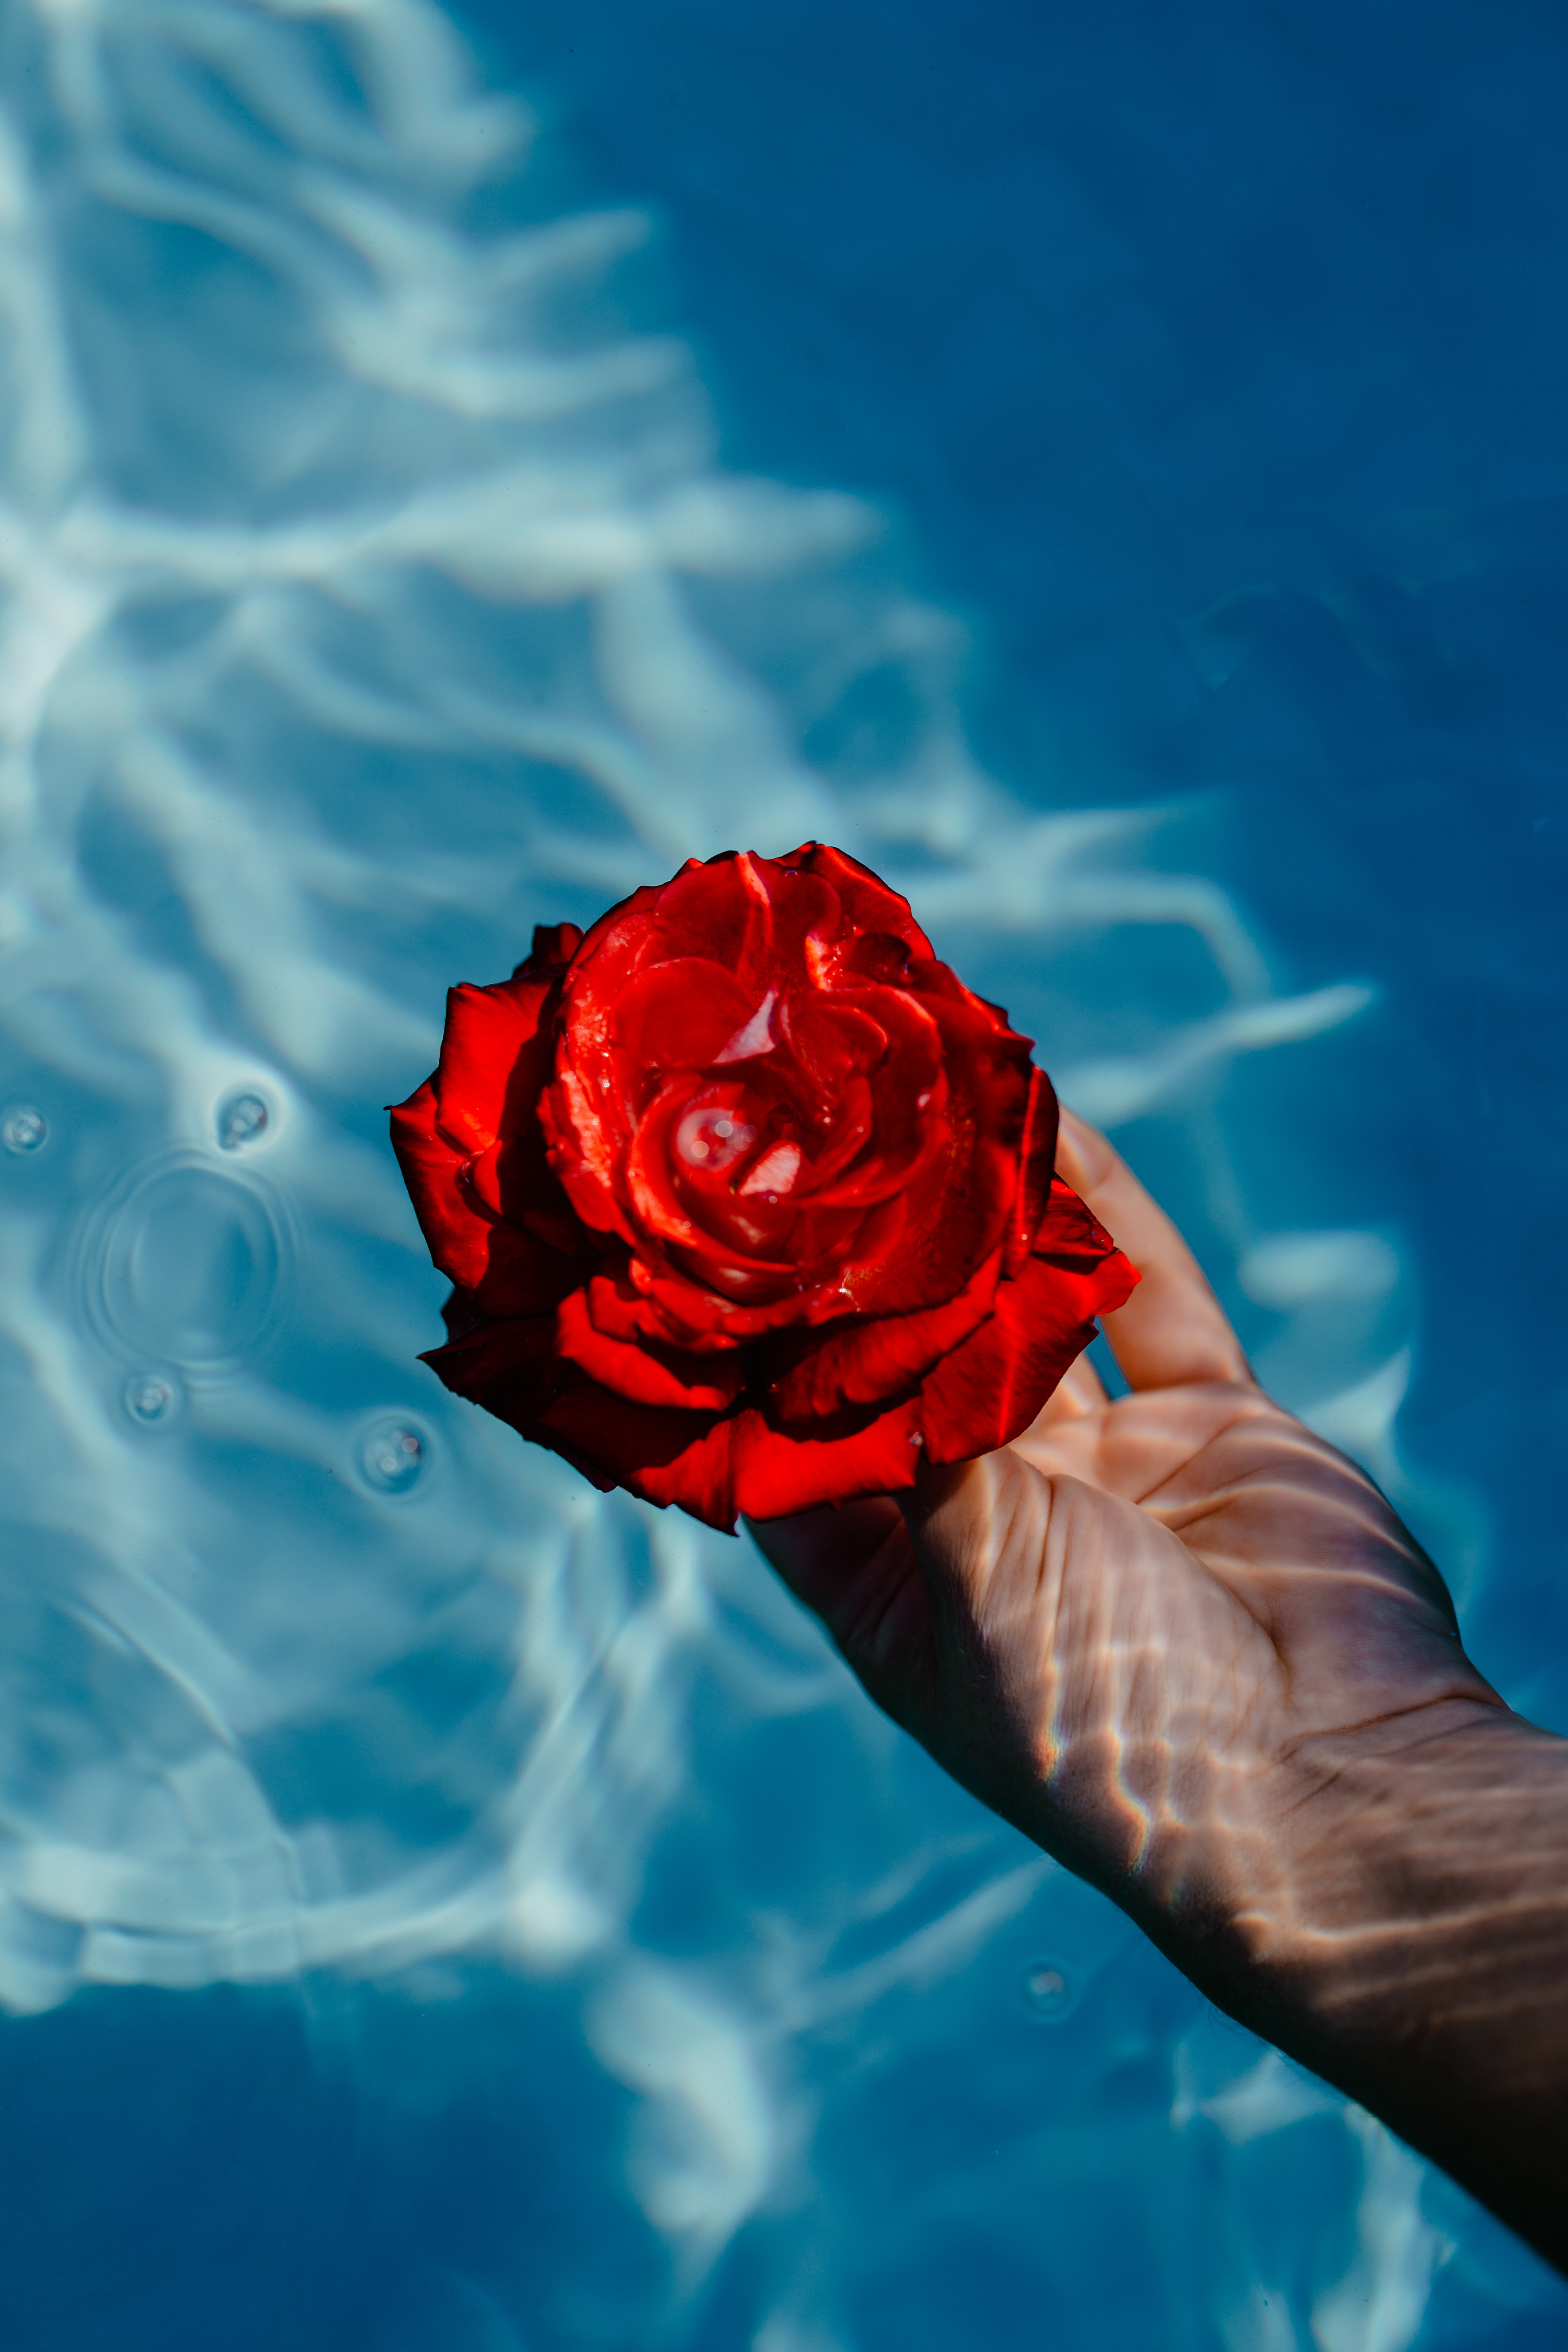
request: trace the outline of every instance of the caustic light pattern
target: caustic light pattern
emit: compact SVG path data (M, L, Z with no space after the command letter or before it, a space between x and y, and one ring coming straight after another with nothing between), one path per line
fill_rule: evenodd
M226 2281L256 2226L260 2296L297 2241L316 2297L335 2273L287 2192L339 2092L369 2119L339 2169L356 2194L394 2149L367 2265L396 2303L377 2347L695 2342L720 2275L745 2284L706 2337L784 2352L953 2343L941 2294L922 2318L897 2283L928 2258L948 2283L1004 2273L1097 2343L1113 2275L1137 2343L1410 2345L1447 2242L1423 2214L1420 2168L1205 2017L1114 1914L953 1790L875 1717L748 1548L587 1486L419 1369L443 1294L385 1143L384 1115L437 1060L432 1008L454 971L505 972L535 923L580 922L690 856L831 839L916 903L943 958L1043 1037L1065 1099L1110 1124L1157 1110L1200 1145L1247 1276L1304 1366L1293 1393L1397 1489L1398 1260L1375 1235L1258 1233L1241 1208L1215 1083L1349 1019L1366 994L1344 984L1283 998L1225 891L1149 859L1144 813L1030 807L983 770L962 725L957 625L910 591L864 503L727 474L684 347L627 330L620 278L648 227L628 209L560 214L525 107L483 88L445 19L421 0L17 0L0 16L0 1419L7 1436L0 1668L0 2035L95 2033L89 2139L158 2015L176 2041L233 1986L222 2063L244 2069L243 2023L308 1983L295 2107L220 2198L210 2145L158 2185L158 2216L210 2216ZM57 2202L73 2234L38 2275L39 2341L71 2342L131 2291L78 2222L80 2168ZM698 1202L752 1110L726 1078L674 1118L668 1161ZM181 2338L167 2301L199 2274L182 2242L143 2283L147 2342L228 2341L227 2318ZM746 1215L783 1213L796 1138L750 1158ZM1261 2142L1322 2157L1317 2201L1276 2197ZM17 2210L53 2199L54 2074ZM91 2179L129 2198L143 2115ZM721 1056L766 999L715 991ZM205 2114L206 2080L176 2101L160 2059L158 2115ZM1113 1012L1093 982L1107 940L1131 995ZM7 2240L7 2295L37 2255L25 2228ZM310 2341L300 2305L269 2340Z

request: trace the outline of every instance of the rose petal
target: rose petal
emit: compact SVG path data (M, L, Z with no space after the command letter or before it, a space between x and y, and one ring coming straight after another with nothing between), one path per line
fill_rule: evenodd
M750 856L731 851L701 864L692 860L660 891L655 919L656 942L652 953L658 961L697 956L721 965L746 987L768 963L773 927L767 894Z
M439 1065L434 1077L437 1120L443 1131L466 1157L487 1150L505 1129L519 1129L531 1119L533 1104L550 1074L551 1040L541 1025L552 1020L559 990L559 977L526 975L491 987L459 986L449 992Z
M708 958L686 957L644 966L631 978L612 1013L612 1034L619 1049L645 1072L710 1067L723 1056L726 1046L755 1013L755 1003L730 971Z
M689 1349L748 1341L785 1326L816 1325L850 1313L850 1302L837 1288L837 1279L776 1302L750 1305L730 1298L670 1265L649 1266L645 1261L633 1260L629 1277L641 1290L656 1320L645 1327L650 1336L660 1337ZM606 1328L595 1307L595 1320Z
M907 1315L845 1321L808 1334L781 1336L773 1351L782 1368L767 1387L767 1410L784 1423L809 1423L845 1406L896 1398L910 1390L948 1353L981 1324L992 1310L1001 1270L1001 1253L997 1250L955 1297L938 1307Z
M574 1256L558 1251L521 1228L484 1213L465 1181L466 1163L436 1129L434 1087L428 1082L392 1113L392 1141L434 1264L457 1286L473 1296L487 1314L533 1313L551 1308L580 1278Z
M776 1432L759 1412L748 1410L737 1416L735 1445L739 1459L734 1480L735 1505L748 1517L765 1520L826 1503L842 1503L862 1496L897 1492L912 1486L918 1462L919 1407L913 1399L893 1406L847 1433L803 1436Z
M847 1433L805 1439L781 1434L753 1407L742 1407L717 1419L631 1405L599 1390L573 1388L552 1399L542 1420L544 1442L595 1464L599 1471L650 1502L680 1507L716 1528L732 1531L738 1512L763 1519L816 1505L911 1486L917 1460L915 1405L906 1402Z
M1119 1251L1097 1252L1085 1248L1056 1261L1029 1256L1016 1279L999 1284L991 1318L938 1364L921 1391L921 1423L928 1459L940 1464L967 1459L1008 1444L1030 1425L1070 1365L1093 1338L1097 1318L1124 1302L1137 1276Z
M1008 1234L1005 1273L1014 1277L1029 1251L1045 1215L1054 1180L1054 1162L1059 1119L1056 1093L1045 1073L1037 1068L1032 1072L1028 1103L1019 1156L1019 1178Z
M858 1312L905 1312L939 1304L968 1279L1004 1238L1017 1193L1018 1160L1032 1077L1029 1041L1008 1029L1002 1016L962 987L945 967L910 964L921 1000L942 1034L948 1097L943 1112L944 1147L921 1167L902 1191L908 1219L896 1255L858 1260L845 1274Z
M422 1232L437 1265L459 1287L471 1287L482 1277L489 1258L483 1221L458 1185L465 1160L462 1154L437 1132L434 1079L426 1081L405 1102L391 1109L391 1140Z
M885 934L904 941L912 955L928 960L934 951L914 918L906 899L859 862L829 845L808 843L773 862L779 866L808 873L832 888L838 903L839 918L836 941L827 960L836 971L841 959L853 957L857 941L867 934Z
M584 937L580 927L570 921L555 925L535 925L530 956L514 968L512 977L516 979L536 970L568 963Z
M556 1345L560 1352L618 1396L645 1404L715 1412L729 1408L746 1383L747 1369L738 1350L726 1355L689 1356L657 1341L629 1340L609 1337L595 1327L584 1292L575 1290L561 1302L556 1317Z
M1109 1314L1123 1304L1141 1277L1080 1197L1060 1177L1054 1177L1033 1244L1032 1254L1065 1269L1080 1264L1118 1261L1121 1295L1106 1300L1096 1311Z
M586 1286L587 1310L595 1329L608 1338L638 1343L650 1340L700 1358L733 1351L749 1334L725 1328L725 1318L713 1311L729 1306L675 1276L669 1280L700 1302L712 1322L695 1330L661 1303L659 1297L640 1291L631 1280L628 1267L596 1272Z

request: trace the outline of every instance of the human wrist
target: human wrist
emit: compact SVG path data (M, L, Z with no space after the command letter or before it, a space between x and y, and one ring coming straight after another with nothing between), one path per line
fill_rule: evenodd
M1528 1832L1568 1807L1568 1743L1542 1731L1500 1703L1458 1696L1300 1742L1276 1769L1270 1805L1274 1868L1259 1879L1258 1897L1238 1888L1233 1914L1233 1944L1253 1973L1329 2032L1353 2033L1363 2018L1370 2026L1394 1994L1408 2003L1414 1954L1425 1955L1428 1998L1465 1958L1483 1922L1491 1927L1540 1895L1556 1908L1559 1869L1551 1843ZM1490 1966L1500 1959L1495 1935L1482 1940Z
M1278 1799L1278 1865L1259 1900L1237 1902L1212 1997L1366 2107L1447 2169L1560 2265L1568 2245L1553 2187L1568 2166L1568 1874L1562 1863L1568 1814L1568 1745L1500 1706L1466 1698L1314 1741L1290 1758Z

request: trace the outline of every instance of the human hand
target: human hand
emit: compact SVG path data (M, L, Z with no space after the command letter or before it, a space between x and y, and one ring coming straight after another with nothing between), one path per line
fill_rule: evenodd
M1464 1654L1451 1602L1437 1571L1368 1477L1261 1391L1210 1288L1176 1230L1102 1138L1064 1113L1058 1168L1143 1273L1139 1289L1104 1325L1131 1392L1113 1402L1082 1358L1025 1436L989 1457L924 1474L912 1494L755 1525L756 1540L797 1595L817 1613L869 1695L963 1783L1070 1867L1105 1889L1215 1999L1268 2030L1268 1984L1303 1963L1303 1938L1334 1925L1335 1885L1344 1871L1346 1767L1366 1753L1386 1759L1498 1714L1502 1703Z

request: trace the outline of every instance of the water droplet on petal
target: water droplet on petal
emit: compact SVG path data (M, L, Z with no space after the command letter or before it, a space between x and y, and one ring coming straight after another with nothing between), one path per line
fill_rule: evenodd
M271 1118L268 1103L260 1095L250 1091L241 1091L226 1097L219 1107L216 1117L217 1139L222 1149L232 1151L242 1149L255 1140L268 1129Z
M7 1151L18 1155L26 1155L39 1150L47 1139L48 1127L43 1114L31 1105L18 1103L8 1107L0 1118L0 1140Z
M721 1171L736 1162L755 1139L755 1129L740 1118L725 1114L709 1104L688 1111L677 1126L674 1139L676 1152L689 1166Z

